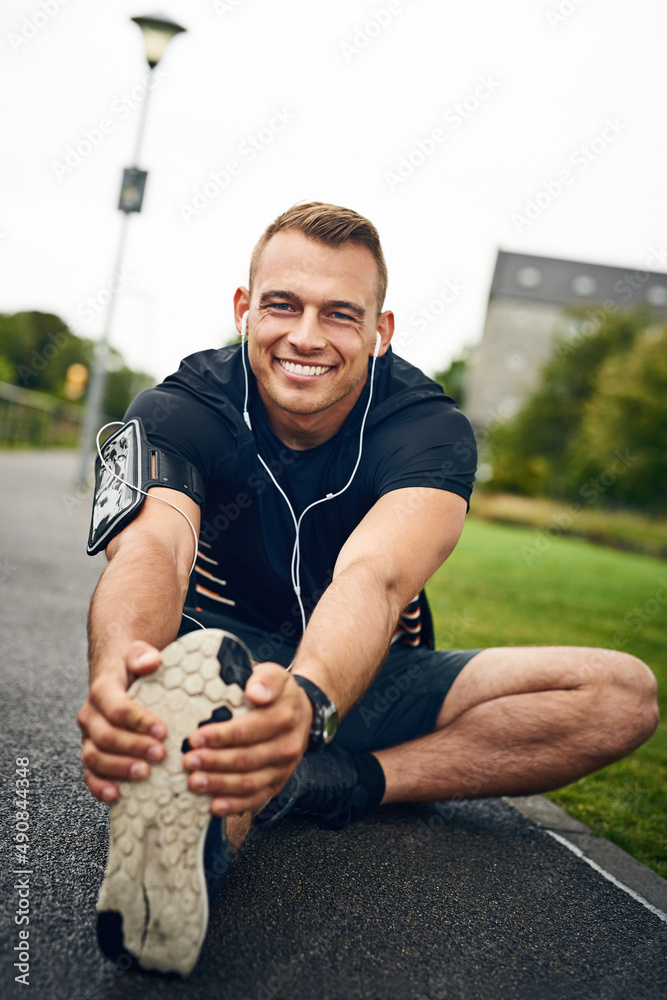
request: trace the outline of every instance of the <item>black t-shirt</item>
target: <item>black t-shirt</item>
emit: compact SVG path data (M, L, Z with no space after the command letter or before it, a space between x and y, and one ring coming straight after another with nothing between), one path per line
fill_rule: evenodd
M259 460L260 454L291 503L296 519L310 504L345 487L357 461L362 418L368 401L369 381L340 430L327 442L307 450L290 450L270 430L252 372L248 367L250 431L242 417L245 386L239 345L190 355L162 384L137 396L125 418L141 417L149 444L187 459L200 470L205 482L199 553L186 604L204 611L222 613L236 621L264 631L299 638L302 630L301 616L290 575L296 533L294 519L286 501ZM319 504L305 514L300 529L300 594L308 617L331 580L336 559L345 541L378 499L388 492L406 487L433 487L456 493L469 502L476 464L476 447L470 423L440 386L390 351L377 359L371 404L363 434L362 456L351 486L340 496ZM431 638L420 633L416 604L401 637L414 646Z

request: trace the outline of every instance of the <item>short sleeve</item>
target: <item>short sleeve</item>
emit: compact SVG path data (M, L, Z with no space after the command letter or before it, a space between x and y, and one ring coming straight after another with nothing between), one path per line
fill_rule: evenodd
M435 399L408 407L386 426L381 427L373 437L372 447L377 456L373 489L377 497L398 489L409 487L430 487L452 492L462 497L469 507L477 463L477 450L473 430L467 418L446 397L441 400Z
M214 476L216 467L235 448L235 438L225 420L217 413L199 401L189 392L169 386L161 385L138 394L128 409L124 419L140 418L149 444L185 459L197 468L205 480Z

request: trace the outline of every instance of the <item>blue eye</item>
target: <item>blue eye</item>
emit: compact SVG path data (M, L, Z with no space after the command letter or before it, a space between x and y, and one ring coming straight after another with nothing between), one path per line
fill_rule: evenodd
M263 306L264 310L276 313L281 313L286 314L294 311L294 307L292 303L281 301L275 302L268 302Z

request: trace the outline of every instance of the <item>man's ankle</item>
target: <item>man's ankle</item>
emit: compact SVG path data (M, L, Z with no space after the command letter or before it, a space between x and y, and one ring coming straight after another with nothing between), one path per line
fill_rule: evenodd
M241 814L227 816L226 829L227 836L232 850L236 853L244 841L250 828L251 822L251 814L249 811Z

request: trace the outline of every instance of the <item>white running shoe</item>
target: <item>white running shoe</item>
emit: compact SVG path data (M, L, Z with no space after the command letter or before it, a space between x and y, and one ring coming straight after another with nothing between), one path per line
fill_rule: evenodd
M139 782L120 782L120 799L110 807L110 845L107 866L97 905L97 935L102 952L123 968L138 964L145 969L188 975L196 963L207 931L209 904L226 881L233 855L226 836L225 821L210 812L211 796L190 792L182 762L185 738L194 728L211 721L225 721L252 709L243 691L253 669L246 645L229 633L215 628L190 632L163 649L161 666L153 673L135 680L128 693L138 704L156 713L167 724L167 759L151 766L150 778Z

